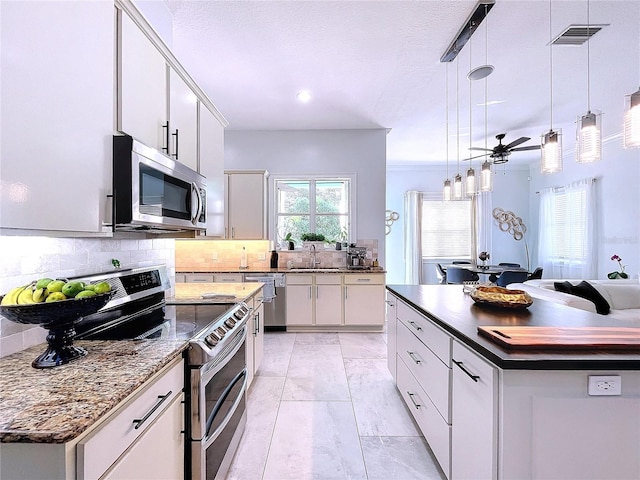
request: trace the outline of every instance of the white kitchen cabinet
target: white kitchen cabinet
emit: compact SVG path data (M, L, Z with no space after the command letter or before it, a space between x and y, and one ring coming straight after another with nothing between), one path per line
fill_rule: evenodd
M451 473L453 479L491 479L497 477L497 454L496 450L497 430L497 369L485 361L459 342L454 340L452 358L453 365L452 398L452 430Z
M198 100L195 94L181 77L176 70L169 68L169 113L170 137L170 153L173 158L196 171L199 171L197 150L198 132Z
M225 198L224 153L224 124L200 101L198 105L199 117L198 129L199 163L199 171L206 179L207 188L206 193L206 221L207 225L206 236L224 238L225 232Z
M0 16L2 20L0 47L0 93L2 136L0 159L2 186L0 190L0 229L48 231L53 235L107 235L111 230L101 224L110 219L108 195L111 190L111 166L114 117L113 96L115 51L114 47L115 29L113 4L108 2L0 2Z
M397 333L397 305L398 301L397 297L387 290L385 303L386 303L387 340L387 360L388 368L395 381L396 378L396 355Z
M384 281L384 274L345 274L344 279L344 321L345 325L358 325L383 326L385 317L384 302L385 298Z
M118 130L128 134L147 145L169 154L168 95L168 67L165 59L154 43L126 12L118 9L119 38L118 46L119 54L118 77Z
M226 216L226 231L225 238L241 240L262 239L267 238L267 183L268 171L225 171L225 178L226 206L225 212Z
M315 275L315 324L324 326L327 325L342 325L343 321L342 308L342 275L325 274Z
M248 377L247 388L251 385L253 379L258 370L263 357L264 347L264 306L262 298L262 290L253 297L251 301L252 305L252 311L247 326L247 371Z
M184 275L184 283L214 283L214 274L206 273L188 273Z
M243 283L243 274L239 273L214 273L213 276L213 281L217 283Z
M286 310L287 326L311 326L314 324L313 275L286 275Z

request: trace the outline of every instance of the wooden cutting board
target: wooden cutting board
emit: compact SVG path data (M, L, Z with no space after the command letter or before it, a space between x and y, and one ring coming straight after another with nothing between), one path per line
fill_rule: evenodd
M482 326L478 328L479 334L487 337L491 340L507 348L514 349L577 349L581 350L598 349L606 349L627 350L640 352L640 328L618 327L561 327L515 326Z

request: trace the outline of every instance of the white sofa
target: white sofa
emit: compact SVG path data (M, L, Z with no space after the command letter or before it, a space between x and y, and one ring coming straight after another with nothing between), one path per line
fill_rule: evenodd
M637 279L629 280L620 280L587 280L604 298L608 302L611 309L607 316L613 318L621 320L640 320L640 284ZM506 288L523 290L533 297L566 305L595 313L596 309L593 302L584 298L555 290L554 283L567 281L574 285L578 284L583 280L577 279L539 279L527 281L523 283L512 283Z

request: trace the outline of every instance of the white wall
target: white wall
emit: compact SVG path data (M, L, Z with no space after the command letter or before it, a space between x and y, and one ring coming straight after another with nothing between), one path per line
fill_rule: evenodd
M378 240L381 266L385 266L385 240L384 229L385 207L386 145L386 130L381 129L359 130L241 131L226 130L225 135L225 169L267 169L271 175L356 175L356 238Z
M404 193L409 190L441 193L443 184L447 174L445 166L417 167L390 167L387 172L387 209L399 212L400 218L391 226L391 233L387 236L386 253L388 274L387 275L387 284L404 283ZM529 203L527 193L529 189L529 173L526 167L509 166L504 168L499 167L494 175L494 190L492 196L493 207L497 207L514 212L518 216L522 218L528 229L532 223L529 213ZM491 264L509 261L527 265L523 240L516 242L509 234L500 231L494 221L492 228ZM430 264L425 267L424 275L426 283L437 283L434 266ZM457 170L455 164L449 166L449 177L453 178ZM532 237L528 231L525 238L530 246Z

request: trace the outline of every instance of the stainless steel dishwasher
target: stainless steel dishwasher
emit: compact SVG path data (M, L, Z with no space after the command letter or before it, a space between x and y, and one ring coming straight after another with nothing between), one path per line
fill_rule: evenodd
M265 331L286 331L286 315L285 274L277 273L266 273L262 274L244 274L244 282L260 282L264 284L263 289L264 319L264 327Z

